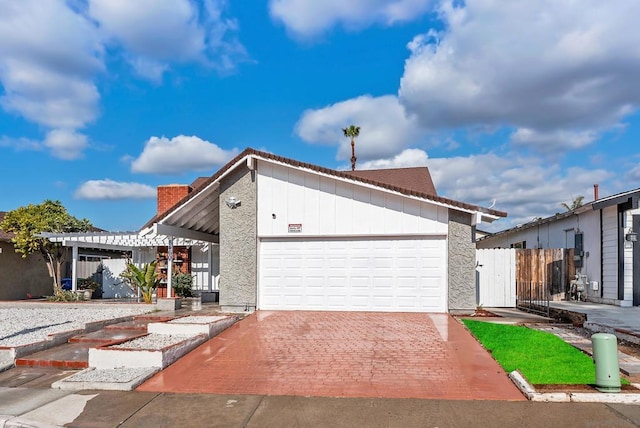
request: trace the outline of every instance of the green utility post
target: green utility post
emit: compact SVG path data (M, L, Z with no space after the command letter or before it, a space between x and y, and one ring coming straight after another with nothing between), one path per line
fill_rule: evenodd
M593 358L595 365L596 389L601 392L621 392L621 387L618 359L617 340L616 335L604 333L597 333L591 336L593 351Z

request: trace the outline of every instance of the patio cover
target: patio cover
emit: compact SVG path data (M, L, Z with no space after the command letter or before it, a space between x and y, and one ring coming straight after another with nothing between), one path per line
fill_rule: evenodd
M60 243L64 246L72 247L72 291L77 290L77 272L78 248L93 248L135 252L139 248L166 246L170 249L168 253L167 289L168 297L171 297L172 257L172 249L174 245L183 246L199 245L205 247L218 244L220 237L212 234L165 224L154 223L153 225L138 232L93 232L59 233L44 232L39 235L52 241ZM209 277L211 277L211 255L208 265ZM209 288L211 288L211 279L209 279Z

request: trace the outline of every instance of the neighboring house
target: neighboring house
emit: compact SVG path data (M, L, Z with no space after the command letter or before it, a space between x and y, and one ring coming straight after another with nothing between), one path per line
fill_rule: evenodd
M11 239L15 236L0 229L0 300L18 300L53 295L53 279L50 273L44 256L40 254L33 254L23 258L21 253L17 253ZM86 248L78 256L78 262L94 262L121 256L120 252L107 250ZM62 274L63 278L71 275L71 250L62 266ZM4 220L6 212L0 212L0 223ZM92 276L95 270L88 272L84 276ZM102 229L93 228L96 232Z
M477 248L573 248L575 252L574 261L577 273L586 277L586 296L589 301L625 306L640 306L640 246L637 242L637 234L640 230L640 210L638 204L640 188L599 199L596 186L593 201L571 211L544 218L487 236L477 241Z
M491 222L507 213L452 200L437 195L427 168L342 172L247 148L208 179L198 179L196 186L164 186L159 189L158 214L142 228L141 237L162 234L185 238L191 237L217 243L217 251L209 256L219 274L219 298L223 310L242 311L258 309L271 310L321 310L421 312L471 311L476 307L475 284L475 226L482 222Z
M20 253L16 253L12 242L13 234L0 230L0 300L13 300L26 299L30 296L34 297L38 297L51 294L53 289L52 282L46 263L41 255L37 254L23 258ZM0 212L0 222L2 222L5 216L6 212Z

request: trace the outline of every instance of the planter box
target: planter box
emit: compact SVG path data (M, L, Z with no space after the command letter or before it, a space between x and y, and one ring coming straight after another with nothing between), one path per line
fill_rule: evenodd
M158 298L156 305L157 309L163 311L174 311L182 307L182 299L177 297L173 298Z
M176 361L176 360L196 347L208 339L206 335L203 334L195 336L187 337L177 342L160 349L141 349L128 347L128 343L133 341L127 341L120 344L89 349L89 367L100 369L112 369L124 367L131 368L140 368L147 367L164 368Z
M204 334L209 338L214 337L232 325L237 321L237 317L225 316L189 316L178 318L168 322L156 323L149 323L147 327L149 333L163 334L182 335Z

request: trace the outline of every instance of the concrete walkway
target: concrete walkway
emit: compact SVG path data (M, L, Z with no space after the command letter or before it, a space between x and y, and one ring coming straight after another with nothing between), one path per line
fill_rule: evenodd
M585 314L587 320L584 327L591 330L604 331L608 329L613 333L617 332L638 337L637 343L640 343L640 307L624 307L586 302L568 301L549 302L551 307L568 311Z

